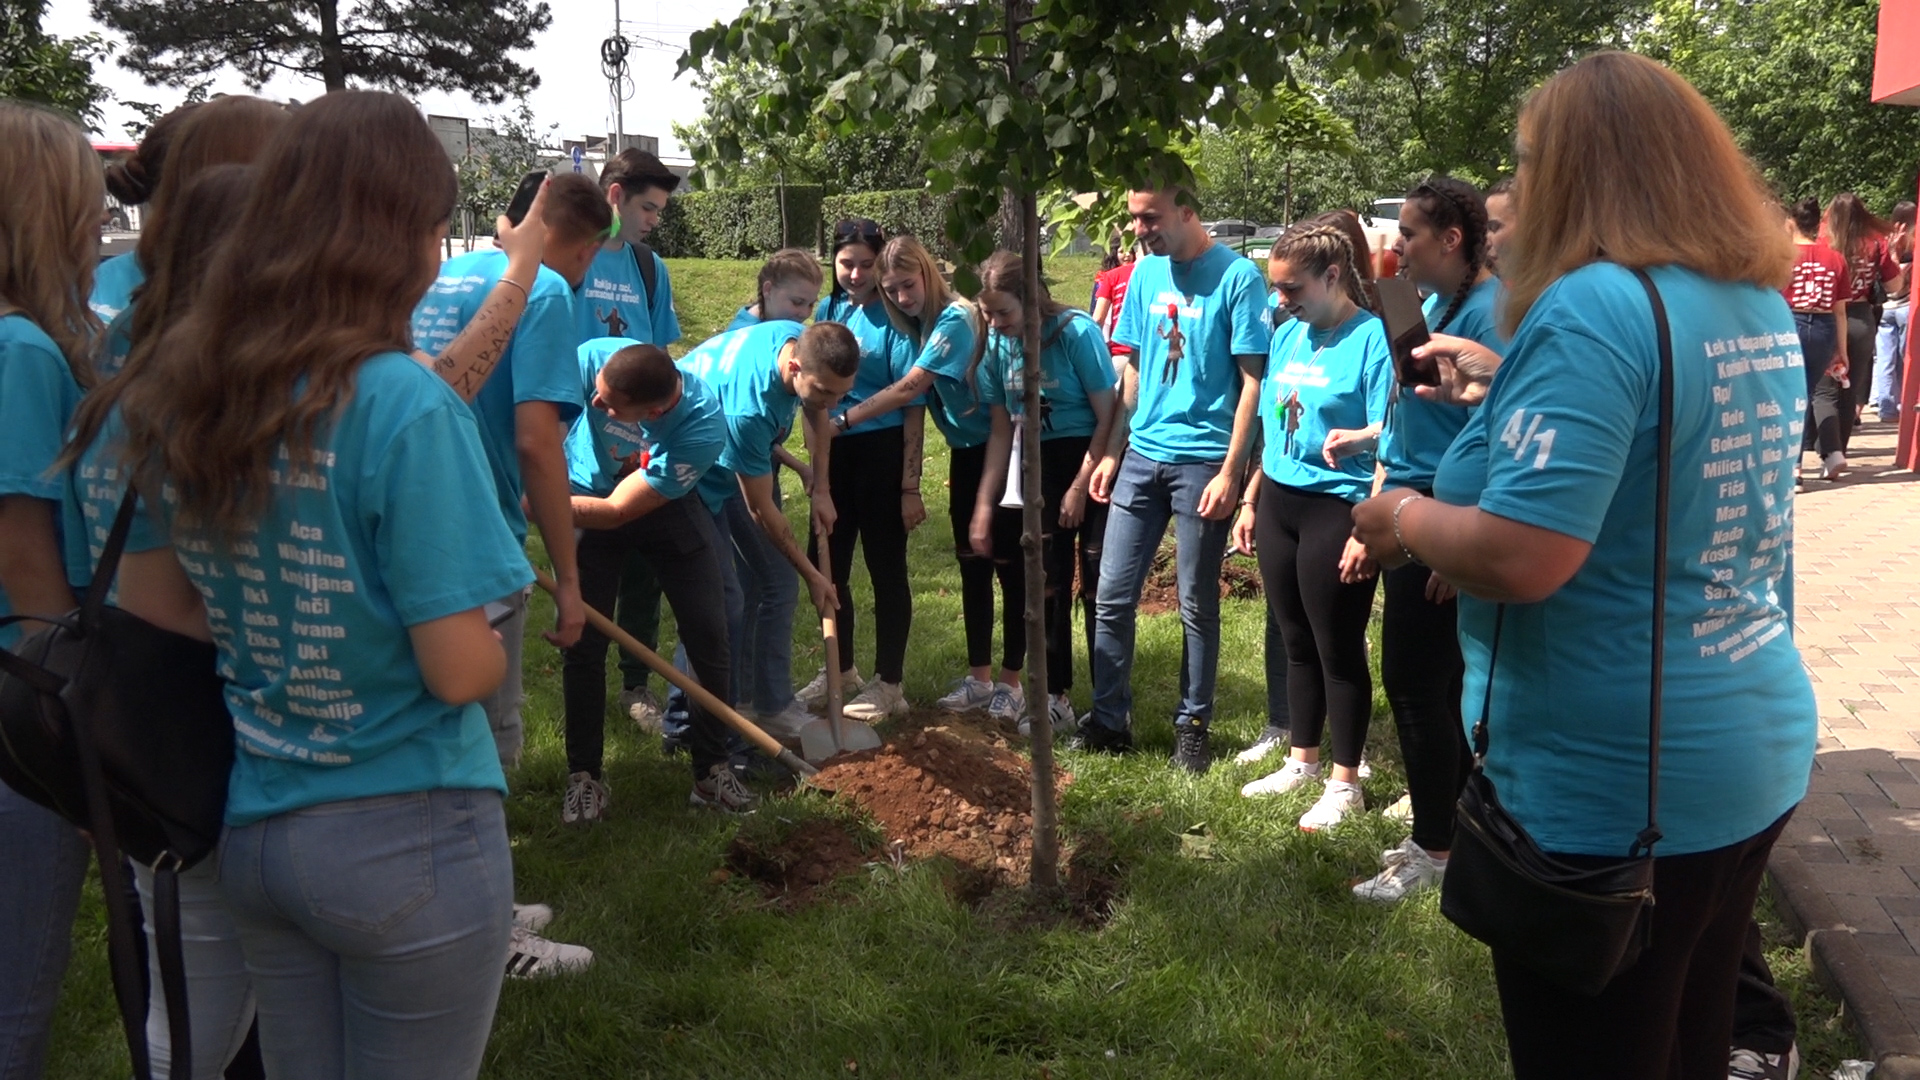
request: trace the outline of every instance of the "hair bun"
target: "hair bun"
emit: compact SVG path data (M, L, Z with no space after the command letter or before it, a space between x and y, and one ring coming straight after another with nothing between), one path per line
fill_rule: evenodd
M131 154L109 166L104 174L107 190L122 204L131 206L146 202L153 195L153 187L144 165L136 154Z

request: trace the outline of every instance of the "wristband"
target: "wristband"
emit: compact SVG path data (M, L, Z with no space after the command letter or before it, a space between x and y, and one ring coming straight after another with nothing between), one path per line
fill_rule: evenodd
M530 294L527 286L510 278L503 275L496 283L510 285L519 289L522 293L524 298L530 300Z
M1414 501L1428 497L1415 491L1395 504L1392 515L1394 535L1402 553L1411 564L1425 566L1410 550L1403 536L1401 525L1401 513L1407 505Z

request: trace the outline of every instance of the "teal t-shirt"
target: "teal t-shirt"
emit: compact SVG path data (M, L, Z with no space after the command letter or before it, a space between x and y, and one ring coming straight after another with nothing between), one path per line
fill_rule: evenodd
M991 414L987 402L989 375L984 361L968 380L975 344L975 330L971 305L955 300L937 315L909 365L933 372L936 381L927 396L927 408L937 427L952 448L969 448L985 444L991 432Z
M515 435L515 407L527 402L549 402L558 406L560 422L569 425L586 405L581 392L571 290L560 275L542 265L507 349L470 405L479 426L482 444L496 486L498 506L514 535L524 542L528 526L521 505L523 486ZM416 346L437 357L479 311L507 266L506 254L496 251L479 251L458 256L443 265L438 277L414 310L412 328Z
M1276 483L1303 490L1332 494L1355 503L1369 495L1375 470L1374 454L1364 452L1341 459L1340 468L1328 468L1323 457L1325 440L1331 430L1364 428L1384 420L1393 377L1391 355L1381 319L1362 308L1338 326L1321 332L1298 318L1280 329L1272 343L1259 403L1264 435L1262 465L1265 475Z
M1217 243L1191 261L1177 264L1164 255L1138 259L1113 340L1133 350L1138 373L1138 400L1129 431L1132 448L1148 459L1165 464L1220 462L1227 456L1243 381L1235 356L1263 356L1269 352L1272 330L1267 303L1268 288L1253 262Z
M724 445L726 424L717 397L702 379L683 371L681 400L658 420L625 423L590 405L570 429L567 446L571 486L576 494L607 497L627 473L643 470L649 487L666 499L677 499L691 492L714 463ZM635 343L629 339L601 338L584 343L578 350L581 378L590 398L597 375L614 353Z
M759 324L762 320L752 313L751 305L741 306L723 332L747 328Z
M780 353L805 330L798 322L775 320L718 335L701 344L677 362L682 371L705 384L717 399L724 419L724 446L697 485L705 504L716 510L738 493L737 476L764 476L773 472L773 449L785 441L801 403L782 381L778 367Z
M1098 425L1091 394L1112 390L1116 380L1111 355L1097 324L1083 312L1070 310L1048 319L1042 327L1041 378L1041 417L1042 441L1058 438L1091 436ZM984 390L987 403L1000 406L1017 418L1024 414L1024 355L1022 343L990 330L983 366L991 368Z
M1435 471L1449 446L1468 422L1469 408L1427 401L1408 388L1399 386L1396 379L1393 389L1394 397L1381 438L1380 458L1389 485L1431 491ZM1502 289L1497 277L1475 284L1443 332L1473 340L1504 355L1508 344L1497 328L1497 301ZM1441 332L1440 322L1453 298L1436 294L1428 297L1424 307L1430 331Z
M914 365L915 353L907 339L892 325L883 301L877 297L866 305L856 306L845 294L834 294L822 299L815 309L814 322L838 322L847 327L860 346L861 358L853 387L843 398L839 409L843 412L871 398L908 375ZM859 434L901 427L904 421L899 409L852 426L844 434Z
M67 472L51 470L63 446L67 426L80 401L81 391L68 362L52 339L24 314L15 313L0 317L0 431L7 433L0 440L0 496L26 496L54 503L57 539L70 582L77 584L90 580L90 563L85 559L78 514ZM0 647L10 647L22 636L18 624L0 629ZM0 587L0 617L16 613Z
M132 304L133 293L145 280L144 271L133 251L105 260L96 267L93 288L88 300L89 307L102 322L109 324Z
M1508 605L1494 669L1488 771L1508 809L1548 851L1622 856L1645 822L1658 386L1657 342L1648 299L1633 275L1613 264L1592 264L1551 284L1527 314L1482 405L1441 463L1435 497L1590 542L1594 549L1570 581L1541 603ZM1674 856L1720 848L1757 834L1799 802L1806 791L1816 740L1816 704L1791 634L1784 600L1806 386L1801 351L1789 308L1775 289L1711 281L1691 271L1668 266L1651 271L1671 321L1675 383L1659 822L1666 836L1656 853ZM1461 594L1459 632L1467 666L1462 709L1469 728L1482 714L1496 605Z
M682 332L673 303L670 277L665 264L657 252L650 252L656 274L655 289L649 294L640 271L635 248L624 242L610 249L603 246L593 259L576 297L577 342L604 337L625 337L664 348L680 339Z
M428 692L406 628L481 606L527 585L533 576L517 541L498 513L474 417L442 379L404 353L386 352L368 359L356 373L351 395L306 460L295 463L282 452L270 503L255 529L234 540L230 553L217 540L180 533L173 541L181 563L205 599L239 742L225 817L235 827L305 807L359 798L443 788L506 790L486 715L478 704L448 705ZM174 528L171 491L163 489L162 503ZM99 488L117 504L114 484Z

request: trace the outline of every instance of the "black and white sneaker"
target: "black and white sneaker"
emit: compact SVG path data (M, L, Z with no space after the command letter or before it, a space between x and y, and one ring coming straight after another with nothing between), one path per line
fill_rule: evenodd
M1796 1080L1801 1062L1796 1043L1784 1054L1762 1054L1751 1050L1736 1048L1731 1051L1728 1069L1729 1080Z
M1175 726L1176 747L1171 759L1172 764L1196 775L1205 774L1212 765L1209 730L1205 724L1189 722Z
M759 805L759 797L741 781L729 764L722 762L714 765L709 771L708 777L697 782L690 792L688 801L691 808L712 809L734 814L750 813Z
M1072 742L1072 748L1093 752L1119 755L1132 754L1135 749L1130 730L1115 730L1094 720L1090 714L1082 718L1078 733Z
M584 971L591 966L594 957L592 951L586 947L551 941L517 926L512 931L505 972L509 977L519 979L533 979Z

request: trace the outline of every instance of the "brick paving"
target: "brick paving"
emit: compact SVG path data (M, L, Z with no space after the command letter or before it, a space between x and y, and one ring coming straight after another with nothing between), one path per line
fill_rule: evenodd
M1869 422L1853 437L1853 471L1834 484L1810 479L1795 503L1796 638L1817 695L1819 722L1818 750L1809 792L1776 849L1772 870L1776 888L1805 932L1817 968L1839 991L1881 1066L1875 1077L1920 1076L1920 475L1894 469L1893 426Z

